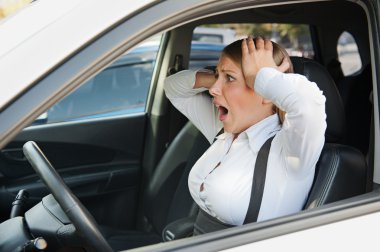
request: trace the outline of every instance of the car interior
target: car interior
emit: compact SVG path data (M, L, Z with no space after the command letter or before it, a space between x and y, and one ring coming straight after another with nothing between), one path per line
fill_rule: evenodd
M343 200L355 201L355 197L372 192L378 188L378 184L373 183L374 164L373 89L373 66L370 61L375 55L370 49L370 26L364 4L350 1L308 1L289 4L279 3L272 5L253 5L235 10L228 10L205 16L167 30L162 36L149 88L144 87L146 94L145 112L97 118L49 123L27 127L0 151L0 223L10 218L15 197L23 189L29 193L20 216L25 214L50 193L23 154L22 146L28 141L35 141L69 187L95 219L103 236L115 251L130 249L153 244L161 244L191 236L198 208L189 193L187 181L191 167L210 145L203 135L166 100L163 89L163 81L167 75L189 68L193 31L198 26L221 24L296 24L305 25L309 28L313 54L292 55L291 59L296 73L304 75L310 80L316 82L326 97L327 128L324 147L316 168L316 173L312 189L302 212L314 211L322 206L327 207L332 203L336 204ZM353 73L345 73L342 68L343 64L339 51L339 47L348 47L356 44L359 66ZM72 251L82 251L83 241L58 235L55 239L60 241L53 246L68 248ZM29 224L35 238L55 231ZM349 33L355 42L338 45L338 41L343 33ZM118 72L125 79L135 79L134 73ZM145 95L129 93L124 96L142 100ZM96 86L98 92L107 95L107 86ZM218 62L205 59L205 67ZM129 90L139 89L134 82ZM112 86L112 76L101 75L107 77ZM117 99L123 99L120 92Z

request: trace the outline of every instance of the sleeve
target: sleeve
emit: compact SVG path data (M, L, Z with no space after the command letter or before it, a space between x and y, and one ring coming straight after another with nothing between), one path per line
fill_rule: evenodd
M262 68L257 75L254 86L256 92L263 97L272 101L278 107L286 113L282 128L277 135L278 141L281 145L283 159L286 164L288 174L296 176L306 175L313 171L324 144L324 136L327 124L326 123L325 103L326 99L322 92L314 82L310 82L306 77L298 74L285 74L280 72L273 68Z
M189 70L185 70L165 78L164 89L167 97L173 105L176 108L190 120L202 133L210 143L212 143L216 135L222 127L222 123L218 119L218 111L212 102L212 98L204 92L207 88L200 88L194 89L196 75L196 71Z

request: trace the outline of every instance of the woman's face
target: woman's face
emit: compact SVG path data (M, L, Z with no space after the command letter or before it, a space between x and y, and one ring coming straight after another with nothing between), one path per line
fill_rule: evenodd
M250 88L246 84L244 76L240 66L237 64L227 56L222 55L219 61L216 72L216 81L209 91L213 98L213 102L219 111L219 120L223 123L225 131L236 134L240 133L261 120L272 114L272 105L264 102L263 98L257 94Z

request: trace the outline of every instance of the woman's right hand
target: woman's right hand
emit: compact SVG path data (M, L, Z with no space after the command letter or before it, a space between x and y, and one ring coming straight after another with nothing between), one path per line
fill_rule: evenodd
M266 67L272 67L284 73L289 67L289 63L285 59L280 66L277 66L273 58L273 46L272 42L268 39L262 39L261 37L257 37L254 42L252 37L250 36L242 41L242 69L247 85L253 89L256 76L260 69Z

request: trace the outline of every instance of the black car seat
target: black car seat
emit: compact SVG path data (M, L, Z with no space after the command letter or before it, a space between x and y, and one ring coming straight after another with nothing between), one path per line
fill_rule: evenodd
M113 249L118 250L132 248L162 242L161 234L164 228L169 224L179 219L195 215L198 210L190 195L187 185L188 173L195 162L210 145L202 135L189 121L176 137L165 153L154 173L144 197L144 217L149 224L145 230L122 231L109 228L102 228L103 234ZM313 60L296 57L291 57L296 72L304 75L312 81L316 82L327 98L326 107L327 119L326 142L316 168L316 174L313 186L304 209L313 208L328 203L361 194L365 192L366 176L366 162L361 152L352 147L340 144L345 132L345 116L342 102L334 82L325 68Z
M148 225L142 230L130 230L126 231L105 227L100 227L104 236L114 250L129 249L146 245L157 243L162 241L161 234L164 228L173 221L188 217L195 216L198 210L195 203L192 199L188 187L187 179L191 168L196 161L206 150L210 145L204 136L195 127L192 123L188 122L181 130L169 146L155 170L150 182L144 195L143 204L143 217Z
M344 108L340 95L334 81L326 69L317 62L310 59L298 57L291 57L295 72L304 75L311 81L316 82L326 97L326 101L327 127L325 135L325 144L316 167L316 172L314 182L308 199L305 205L305 209L309 209L329 203L365 193L366 189L367 167L365 157L357 148L342 144L344 140L346 132L346 122Z
M370 95L372 91L372 76L371 65L368 64L363 66L361 71L353 75L342 78L337 84L340 91L345 109L346 109L347 129L346 143L353 146L362 151L365 155L368 151L370 135L370 126L372 110L372 104L370 100Z

